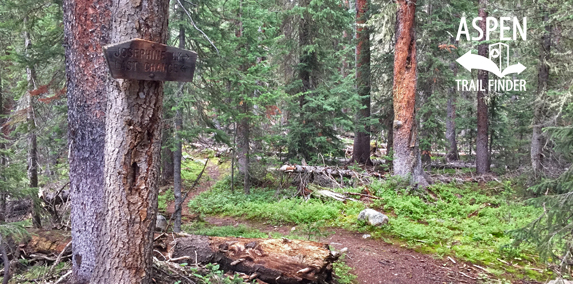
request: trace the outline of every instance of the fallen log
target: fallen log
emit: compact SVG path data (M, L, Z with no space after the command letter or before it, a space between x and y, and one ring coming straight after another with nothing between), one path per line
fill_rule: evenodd
M312 166L290 165L284 165L277 170L289 173L313 173L324 174L329 175L335 177L339 176L346 177L377 177L382 179L383 175L377 172L365 172L359 173L355 171L321 166Z
M54 205L58 205L66 202L70 200L70 189L64 190L69 184L69 182L67 182L57 190L51 190L47 188L44 188L40 190L38 196L39 194L40 199L46 203L47 204Z
M257 239L226 237L213 237L190 235L189 236L175 239L170 245L169 254L169 259L180 263L186 262L190 265L194 265L210 263L218 263L223 270L244 273L267 283L274 284L328 283L332 283L332 263L337 259L337 255L330 251L327 244L309 241L282 239Z
M475 163L454 162L453 162L445 164L437 164L433 163L428 166L433 169L463 169L474 168L474 170L476 166Z
M66 254L71 253L71 246L68 246L68 244L71 240L71 236L65 232L56 230L30 230L30 237L23 244L19 244L25 256L32 255L48 255L57 256L65 250ZM56 259L54 256L54 260Z

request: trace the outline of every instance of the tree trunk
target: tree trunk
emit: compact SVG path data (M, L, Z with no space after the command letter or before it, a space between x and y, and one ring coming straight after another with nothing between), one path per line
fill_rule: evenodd
M290 144L288 151L290 156L297 155L306 160L311 160L312 149L308 142L310 141L308 132L310 127L309 125L314 123L305 115L309 110L305 108L309 94L314 88L314 81L313 70L317 65L317 55L314 49L309 50L308 46L313 45L313 29L312 16L308 10L311 0L302 0L298 3L303 10L298 29L298 44L300 52L299 57L299 66L297 71L298 79L301 80L302 85L298 92L299 94L299 116L296 118L298 126L303 131L300 131L300 137L296 137L296 143Z
M4 114L3 93L1 75L2 67L0 64L0 135L4 134L2 131L2 127L5 123ZM6 192L0 192L0 221L1 223L5 222L6 212L6 202L7 196ZM6 166L6 159L2 151L4 151L6 146L3 142L3 138L0 137L0 171ZM2 176L0 179L3 181L7 181Z
M98 249L96 266L90 283L151 283L152 261L151 255L157 208L157 184L159 172L162 123L163 81L147 81L112 79L107 85L108 98L106 124L104 186L105 208L104 221L99 240L94 246ZM153 0L146 1L112 0L112 22L110 42L115 43L137 38L161 43L165 43L168 30L167 22L169 1Z
M388 104L390 105L388 113L388 117L385 118L385 126L386 124L388 130L387 133L386 154L389 158L391 154L393 158L393 149L394 129L393 125L394 117L394 112L393 103ZM390 164L390 167L393 167L393 164Z
M184 83L179 83L179 87L175 97L176 103L175 128L175 151L173 152L174 192L174 197L175 207L172 219L174 219L173 232L181 232L181 208L183 200L181 200L181 191L182 185L181 172L182 150L182 144L180 135L180 131L182 131L182 115L181 104L179 104L182 98L182 88ZM179 48L184 49L185 47L185 31L183 25L180 25L179 38Z
M242 117L237 125L238 151L238 164L239 174L243 177L244 181L244 191L246 195L250 193L249 166L249 149L250 151L249 142L250 142L249 135L249 121L247 117ZM248 104L245 100L240 108L243 116L248 116Z
M421 186L426 186L427 182L424 177L421 165L415 110L416 96L417 70L415 28L415 17L416 1L397 0L398 5L396 25L396 40L394 66L393 99L394 111L394 124L393 143L394 157L393 164L394 174L403 177L410 177L413 184L418 184Z
M241 272L268 283L283 284L322 283L332 283L332 263L338 258L328 248L327 244L308 241L281 239L251 239L228 237L191 236L177 239L171 244L172 258L189 257L181 262L196 261L201 264L218 263L223 270Z
M104 211L104 158L106 107L107 96L106 85L108 78L108 68L103 54L102 45L109 43L109 38L111 19L111 0L85 0L79 1L65 0L63 4L64 16L64 33L65 37L68 111L68 129L70 190L72 203L71 212L72 255L73 283L89 283L96 264L96 253Z
M446 132L446 137L448 141L449 147L446 157L447 161L455 161L459 160L459 155L456 138L456 127L455 123L456 115L456 98L455 89L456 88L452 87L449 94L447 104ZM453 72L454 78L457 74L457 67L453 62L450 66Z
M34 99L30 92L36 88L36 76L34 66L27 66L26 70L28 87L27 102L27 120L26 120L28 129L27 140L28 149L27 154L27 174L29 181L29 188L38 188L38 172L37 149L37 139L35 118ZM41 219L39 209L33 197L32 199L33 207L32 220L34 228L41 228ZM25 31L24 35L26 56L28 56L28 49L31 44L31 40L27 31ZM25 18L23 23L27 23L27 18Z
M250 148L250 137L249 112L249 104L246 93L245 96L242 100L239 107L240 113L239 123L237 124L238 150L238 164L239 174L243 177L244 193L246 194L250 194L249 160ZM236 34L237 37L243 37L243 30L241 16L242 2L239 8L238 15L239 20L238 27ZM247 68L245 66L241 66L239 72L246 72Z
M484 174L490 171L488 144L488 107L486 103L488 84L488 71L478 70L478 80L480 81L481 85L477 93L477 126L476 149L476 174ZM486 8L488 0L479 0L479 16L483 19L479 24L483 32L486 28L486 18L488 14ZM480 44L478 48L478 54L487 58L488 56L488 44ZM482 35L481 41L485 41L485 31Z
M171 183L174 179L174 153L171 147L171 139L173 138L174 134L172 127L169 125L164 125L162 142L161 155L161 159L162 163L161 172L160 185L166 185ZM172 118L167 116L163 119L168 120ZM167 105L166 108L170 108Z
M370 94L370 55L369 28L365 26L369 16L369 0L356 0L356 37L358 42L356 48L356 79L358 95L361 97L361 108L358 112L356 118L356 129L353 147L353 155L352 160L358 163L368 165L372 165L370 158L370 125L369 121L370 115L370 105L371 101Z
M545 33L541 36L540 55L540 60L538 68L538 76L537 97L534 106L534 112L531 147L531 162L533 170L535 174L539 173L542 169L542 159L543 137L542 129L547 109L547 97L549 70L548 60L550 56L551 40L551 32L552 28L551 25L547 25ZM544 22L548 22L548 16L546 11L543 11L544 14L543 18Z

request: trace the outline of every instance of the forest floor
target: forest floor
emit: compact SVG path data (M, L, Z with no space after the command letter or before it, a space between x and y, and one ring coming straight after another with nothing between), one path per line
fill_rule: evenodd
M204 176L199 182L196 188L190 191L183 203L182 210L182 221L189 221L195 218L198 215L190 213L187 205L190 201L203 192L208 190L220 179L221 171L218 166L212 163L208 163L205 169ZM173 214L175 207L174 201L170 201L167 206L166 212L169 217Z
M369 284L384 283L506 283L489 273L482 267L463 260L415 251L399 240L395 239L390 240L381 238L364 238L364 233L353 232L342 228L327 228L325 233L314 239L328 244L335 250L348 249L343 260L350 269L350 273L357 276L351 283ZM235 228L239 230L255 231L266 234L270 237L285 236L292 236L294 232L303 233L302 225L298 227L294 224L281 224L277 225L263 220L255 220L237 217L214 215L201 215L190 211L188 206L183 207L183 225L192 226L195 221L202 222L202 227L219 228L223 231ZM198 186L188 196L184 203L186 205L200 194L210 190L222 176L222 171L216 162L210 162ZM542 283L531 280L518 279L511 279L511 283ZM174 210L173 202L168 202L167 210L168 217ZM303 234L298 236L304 238Z

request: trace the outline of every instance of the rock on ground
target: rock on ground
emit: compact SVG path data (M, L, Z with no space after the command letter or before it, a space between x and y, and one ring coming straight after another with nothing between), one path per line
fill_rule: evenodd
M168 223L166 218L163 216L159 214L157 216L156 225L155 227L156 231L165 231L167 228Z
M555 279L557 280L552 280L547 283L549 284L573 284L573 281L571 281L563 279Z
M375 226L381 226L388 223L388 217L385 215L375 210L371 209L366 209L362 211L361 211L359 215L358 216L358 220L363 220L367 221L370 225Z

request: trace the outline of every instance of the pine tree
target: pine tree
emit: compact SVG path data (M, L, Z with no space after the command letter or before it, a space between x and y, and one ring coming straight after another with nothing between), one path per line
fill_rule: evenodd
M97 250L95 246L100 238L105 209L104 186L104 153L106 113L108 69L103 53L102 47L110 42L111 1L99 1L81 2L65 0L64 5L64 21L66 48L66 61L68 112L69 165L70 189L72 204L71 214L72 238L72 252L73 278L75 283L89 283L96 264ZM98 11L88 15L89 10Z
M360 164L371 165L370 154L370 110L371 106L370 89L370 33L369 28L366 24L368 20L370 12L370 4L368 0L356 0L356 37L357 41L356 52L356 81L358 94L361 98L360 110L358 110L356 118L356 128L353 149L353 155L352 160Z
M162 126L163 82L157 81L109 80L106 85L108 97L106 121L105 159L104 178L105 185L104 196L105 212L100 237L95 244L97 248L96 265L90 282L95 283L151 283L153 234L156 219L161 135ZM136 38L162 43L166 43L168 28L168 1L158 1L136 2L124 0L113 0L111 4L114 8L111 15L113 20L110 33L110 42L116 43Z
M393 141L394 159L393 164L394 174L403 177L407 177L411 178L412 183L422 186L426 186L428 182L424 179L421 163L418 140L418 133L415 113L416 95L417 69L415 27L415 19L416 1L406 1L402 0L397 2L398 6L396 17L396 38L394 68L394 85L393 89L394 103L394 136Z
M478 79L484 91L480 88L477 93L477 126L476 149L476 174L484 174L490 171L490 163L488 147L488 107L486 102L488 81L489 76L487 71L482 70L478 70ZM483 19L479 23L480 28L485 31L486 29L486 19L488 15L487 9L488 1L486 0L479 0L479 16ZM488 45L484 43L478 46L478 54L487 58L488 56ZM484 32L481 37L480 41L485 41L486 36Z

